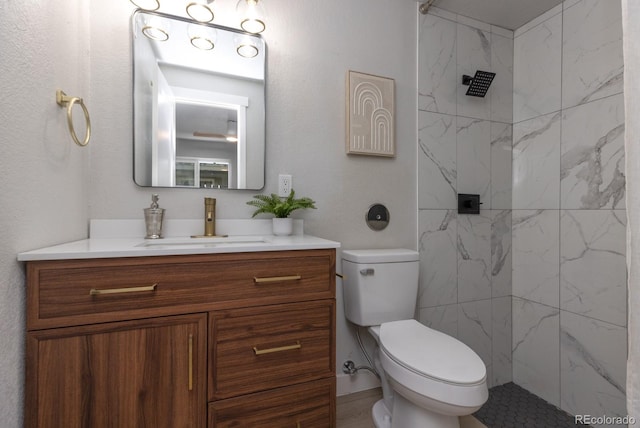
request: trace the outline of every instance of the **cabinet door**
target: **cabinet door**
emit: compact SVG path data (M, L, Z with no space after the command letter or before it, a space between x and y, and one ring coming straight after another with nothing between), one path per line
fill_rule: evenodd
M103 428L126 427L172 428L177 427L205 427L206 420L206 314L151 319L29 332L27 338L27 369L25 415L25 427Z

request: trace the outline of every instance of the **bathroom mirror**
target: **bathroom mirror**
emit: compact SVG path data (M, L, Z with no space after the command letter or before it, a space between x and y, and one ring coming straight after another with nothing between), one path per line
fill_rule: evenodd
M260 190L264 185L265 120L265 83L266 45L261 37L217 25L196 23L185 18L138 10L132 16L133 48L134 180L139 186Z

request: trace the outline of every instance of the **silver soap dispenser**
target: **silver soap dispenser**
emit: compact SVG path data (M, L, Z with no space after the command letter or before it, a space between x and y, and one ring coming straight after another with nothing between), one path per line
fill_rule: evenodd
M152 194L152 202L150 207L144 209L145 220L146 228L146 239L158 239L162 238L162 227L163 217L165 209L159 208L158 201L159 197L158 194Z

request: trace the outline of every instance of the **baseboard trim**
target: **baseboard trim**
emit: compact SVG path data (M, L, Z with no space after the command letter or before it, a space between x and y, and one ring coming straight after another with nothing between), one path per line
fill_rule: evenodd
M336 374L337 396L341 396L380 387L380 383L376 376L367 371L363 371L362 373L352 375L344 374Z

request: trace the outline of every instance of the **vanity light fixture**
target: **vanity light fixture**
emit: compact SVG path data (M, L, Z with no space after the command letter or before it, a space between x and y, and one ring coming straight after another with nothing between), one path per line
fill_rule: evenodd
M145 10L152 11L159 9L160 5L160 4L159 0L130 0L135 6Z
M202 50L211 50L213 49L215 45L214 44L210 39L199 36L195 36L190 39L191 44L195 47Z
M237 134L237 122L234 120L228 120L227 123L227 133L225 139L229 142L235 143L238 141Z
M160 41L165 41L169 39L168 33L164 30L158 27L148 26L142 27L142 33L147 37L153 40Z
M141 30L144 35L150 39L163 42L169 40L169 23L165 20L161 19L157 17L153 17L144 20L144 25Z
M213 0L201 0L197 1L190 2L186 7L186 12L190 17L196 21L205 23L213 21L214 17L214 13L210 6L213 2Z
M266 14L263 0L239 0L236 6L236 10L241 18L240 27L245 31L249 33L256 34L263 32L266 28L265 21L265 16Z
M245 58L252 58L258 56L259 50L254 41L249 37L244 37L237 37L235 43L237 47L236 50L239 55Z
M214 49L217 36L217 32L215 29L195 24L190 24L188 28L188 34L190 42L193 46L197 48L205 51Z

